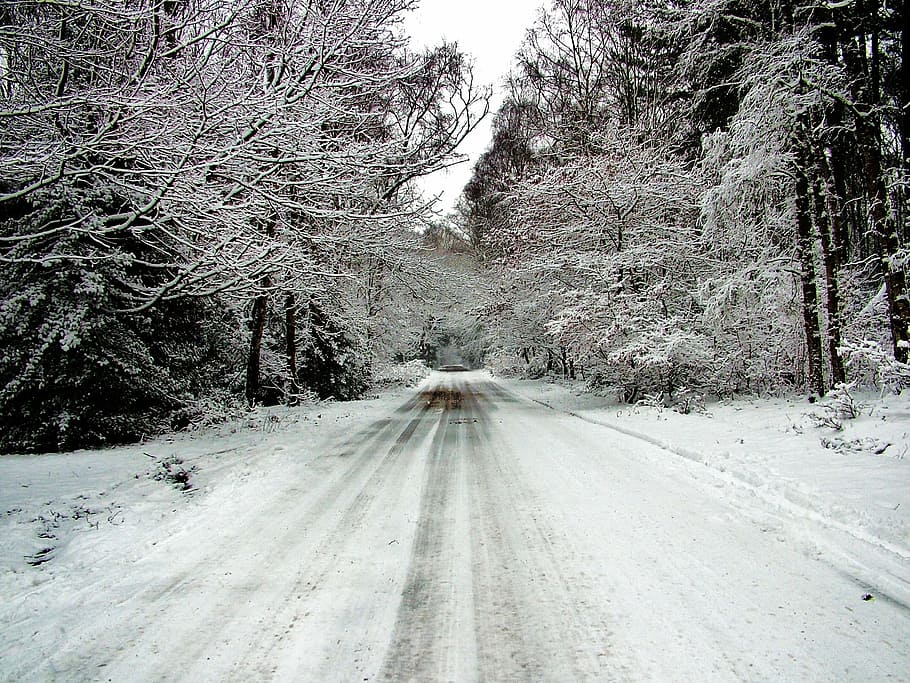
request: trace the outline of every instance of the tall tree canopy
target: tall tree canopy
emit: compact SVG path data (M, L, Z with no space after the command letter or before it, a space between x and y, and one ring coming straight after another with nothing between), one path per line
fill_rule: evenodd
M132 418L180 405L194 390L169 356L180 349L179 337L166 331L182 316L193 345L205 347L212 307L247 323L238 335L248 348L219 345L235 365L245 356L245 393L250 402L299 391L309 372L314 387L358 387L315 375L369 367L377 308L361 307L359 300L403 277L419 279L424 268L414 256L420 244L412 229L426 209L412 190L412 180L458 161L456 146L487 112L487 92L474 83L469 62L452 44L413 54L399 26L411 0L257 0L253 2L129 0L86 4L11 2L0 3L0 259L2 414L60 424L35 441L11 436L3 448L43 448L71 445L81 430L69 427L73 413L121 414L133 433L153 428L150 420ZM95 440L124 437L124 431L97 428ZM341 365L338 355L354 349L360 363ZM267 355L279 346L286 357L280 367ZM101 401L92 388L107 381L109 390ZM172 375L170 385L150 370Z
M493 143L477 165L462 202L463 222L478 251L499 276L501 295L486 308L490 345L500 364L528 372L584 373L595 383L618 387L627 400L655 391L671 396L685 386L720 393L799 387L819 393L848 378L843 359L866 340L886 346L900 363L908 362L910 318L906 287L907 193L907 95L903 5L875 1L831 3L814 0L623 0L619 1L553 0L530 30L513 68L510 95L495 118Z

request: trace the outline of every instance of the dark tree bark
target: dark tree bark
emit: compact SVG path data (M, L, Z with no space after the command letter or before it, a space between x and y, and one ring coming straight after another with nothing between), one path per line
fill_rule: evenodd
M886 294L894 355L897 360L907 363L910 352L910 302L907 297L906 274L895 261L900 249L900 227L896 219L889 220L887 205L887 191L882 160L881 120L879 104L880 96L880 80L879 28L877 21L879 6L878 0L867 0L859 3L857 22L844 44L844 62L851 79L857 142L866 196L868 203L868 225ZM871 54L867 59L866 50L867 42L871 47ZM871 27L865 24L871 18Z
M894 262L900 248L899 227L896 220L887 221L884 200L885 188L883 180L879 178L876 200L873 204L872 212L880 257L880 267L884 277L889 310L889 319L892 335L894 355L899 362L907 363L910 358L910 301L908 297L905 271Z
M271 278L265 274L260 283L261 289L260 293L254 300L251 318L251 338L246 368L245 397L249 405L252 405L261 398L261 350L268 312L268 305L270 300ZM270 238L274 236L275 228L275 220L269 220L265 227L265 235Z
M819 167L815 180L813 196L817 229L820 235L822 264L824 268L827 322L826 329L828 360L831 371L832 384L845 383L845 369L837 348L841 345L841 311L838 279L839 253L839 246L837 242L836 218L837 212L831 208L838 203L830 195L830 189Z
M818 313L818 302L817 281L813 256L813 244L810 187L803 155L796 173L797 249L797 256L800 262L803 318L807 349L807 361L806 376L808 387L812 392L822 396L825 392L822 359L822 346Z
M910 350L910 303L907 296L906 276L902 268L894 261L900 249L899 226L896 220L889 220L887 209L887 191L883 174L880 142L881 138L880 125L877 108L873 107L857 118L857 128L861 143L864 169L870 192L870 207L869 211L870 227L878 257L880 272L885 285L894 355L898 361L907 363Z
M261 386L260 380L261 360L261 349L267 317L269 295L262 293L254 299L251 321L251 339L246 368L246 375L245 396L248 404L252 406L260 398Z
M905 174L910 172L910 34L910 14L907 10L907 1L903 0L901 4L901 63L899 72L901 76L901 104L902 108L901 125L901 137L903 162L902 167Z
M285 306L286 351L288 366L288 399L291 404L295 404L299 401L300 387L298 380L297 357L297 327L296 323L297 303L294 294L289 293L286 295Z

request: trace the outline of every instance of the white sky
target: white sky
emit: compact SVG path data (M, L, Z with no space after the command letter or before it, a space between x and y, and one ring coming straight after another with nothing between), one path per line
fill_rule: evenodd
M417 11L408 16L404 25L405 31L412 37L411 46L416 50L426 46L436 45L444 39L457 42L461 50L475 59L474 73L477 83L494 85L494 96L490 114L498 108L503 94L501 83L511 67L512 58L518 49L527 29L532 25L543 0L422 0ZM442 193L442 198L436 207L445 215L451 210L463 187L470 178L473 163L486 148L490 140L491 114L466 139L458 150L470 157L469 161L424 179L420 184L429 196Z

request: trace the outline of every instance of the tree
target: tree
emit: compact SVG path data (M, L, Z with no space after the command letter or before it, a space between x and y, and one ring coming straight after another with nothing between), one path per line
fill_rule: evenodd
M425 207L408 189L413 179L458 160L455 147L486 112L487 92L474 85L466 59L449 45L418 55L409 53L396 27L410 2L279 0L248 3L131 1L125 6L102 3L75 6L34 2L7 4L0 9L4 125L0 137L0 252L5 290L15 299L18 273L72 270L74 279L98 282L89 316L127 327L158 309L193 308L188 298L252 302L246 375L248 398L259 400L260 353L275 329L285 331L286 383L293 395L299 387L297 322L319 291L339 292L338 283L357 280L369 263L396 264L380 272L397 273L396 256L418 240L399 226L416 223ZM8 356L4 372L21 376L30 358L43 358L37 338L24 356ZM283 325L273 326L267 317L277 294L282 303ZM323 309L320 318L328 326L347 313Z
M871 3L823 3L806 0L587 3L565 0L542 14L515 62L510 99L498 115L494 141L465 190L465 221L507 288L518 288L509 305L489 307L487 329L495 332L492 342L528 358L531 346L546 347L546 358L571 359L603 374L630 399L652 389L670 393L684 381L720 393L802 386L818 393L847 379L839 347L859 330L856 311L867 311L879 285L886 291L895 355L901 356L905 298L900 224L903 211L899 154L891 141L900 140L899 105L903 90L880 76L901 70L896 30L902 9ZM865 267L872 256L882 265L876 276Z

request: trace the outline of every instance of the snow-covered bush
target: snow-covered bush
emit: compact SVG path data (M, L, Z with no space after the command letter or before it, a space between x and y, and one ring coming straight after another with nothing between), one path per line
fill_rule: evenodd
M835 386L826 396L823 403L830 406L835 415L841 419L848 420L858 418L865 406L861 403L857 401L851 392L856 387L852 384L846 384L842 383Z
M485 366L489 368L494 375L505 377L524 377L534 379L539 378L546 374L546 359L539 354L537 349L526 349L519 351L509 348L496 348L489 351L484 358Z
M71 233L58 239L59 249L82 254L85 260L46 261L40 264L6 264L0 282L0 451L48 451L90 447L135 440L170 428L172 414L212 388L224 384L236 350L229 311L214 300L193 299L164 302L138 313L117 313L122 306L123 283L140 279L148 283L167 274L135 265L138 260L152 261L154 255L126 237L119 240L120 258L96 261L97 248L92 241ZM46 206L45 211L67 211L63 202ZM15 222L0 225L4 231L16 230Z
M884 392L889 391L897 394L910 385L910 365L897 361L892 354L884 350L878 342L867 340L859 342L844 342L839 351L844 358L850 375L855 383L863 386L874 387Z
M667 406L667 400L663 392L659 392L651 394L646 394L640 399L636 401L636 405L644 407L656 409L659 412L663 411Z
M835 436L822 438L821 443L826 448L844 454L854 454L885 455L892 444L882 441L874 437L867 436L854 439L847 439ZM894 457L902 458L902 455L898 454Z
M705 413L706 409L703 395L684 387L677 391L673 401L672 409L676 412L685 415L693 413Z
M416 385L428 375L430 371L422 360L414 360L404 363L384 363L374 366L372 378L373 385L378 388L397 386L411 387Z
M848 420L852 420L858 417L866 406L856 400L851 392L856 386L852 384L837 384L817 405L817 410L806 415L817 427L826 427L840 432L843 428L843 423Z
M171 418L171 428L178 431L199 431L225 423L237 420L248 412L248 407L239 392L215 388L199 397L186 402L183 407L174 412Z
M316 393L320 399L351 400L361 397L369 387L371 371L369 355L364 347L364 339L348 326L340 316L333 316L314 302L310 302L306 332L301 344L299 363L300 385Z
M661 392L645 394L635 405L657 409L658 413L668 408L680 414L685 415L696 413L706 413L704 397L700 394L687 388L683 387L672 393Z

